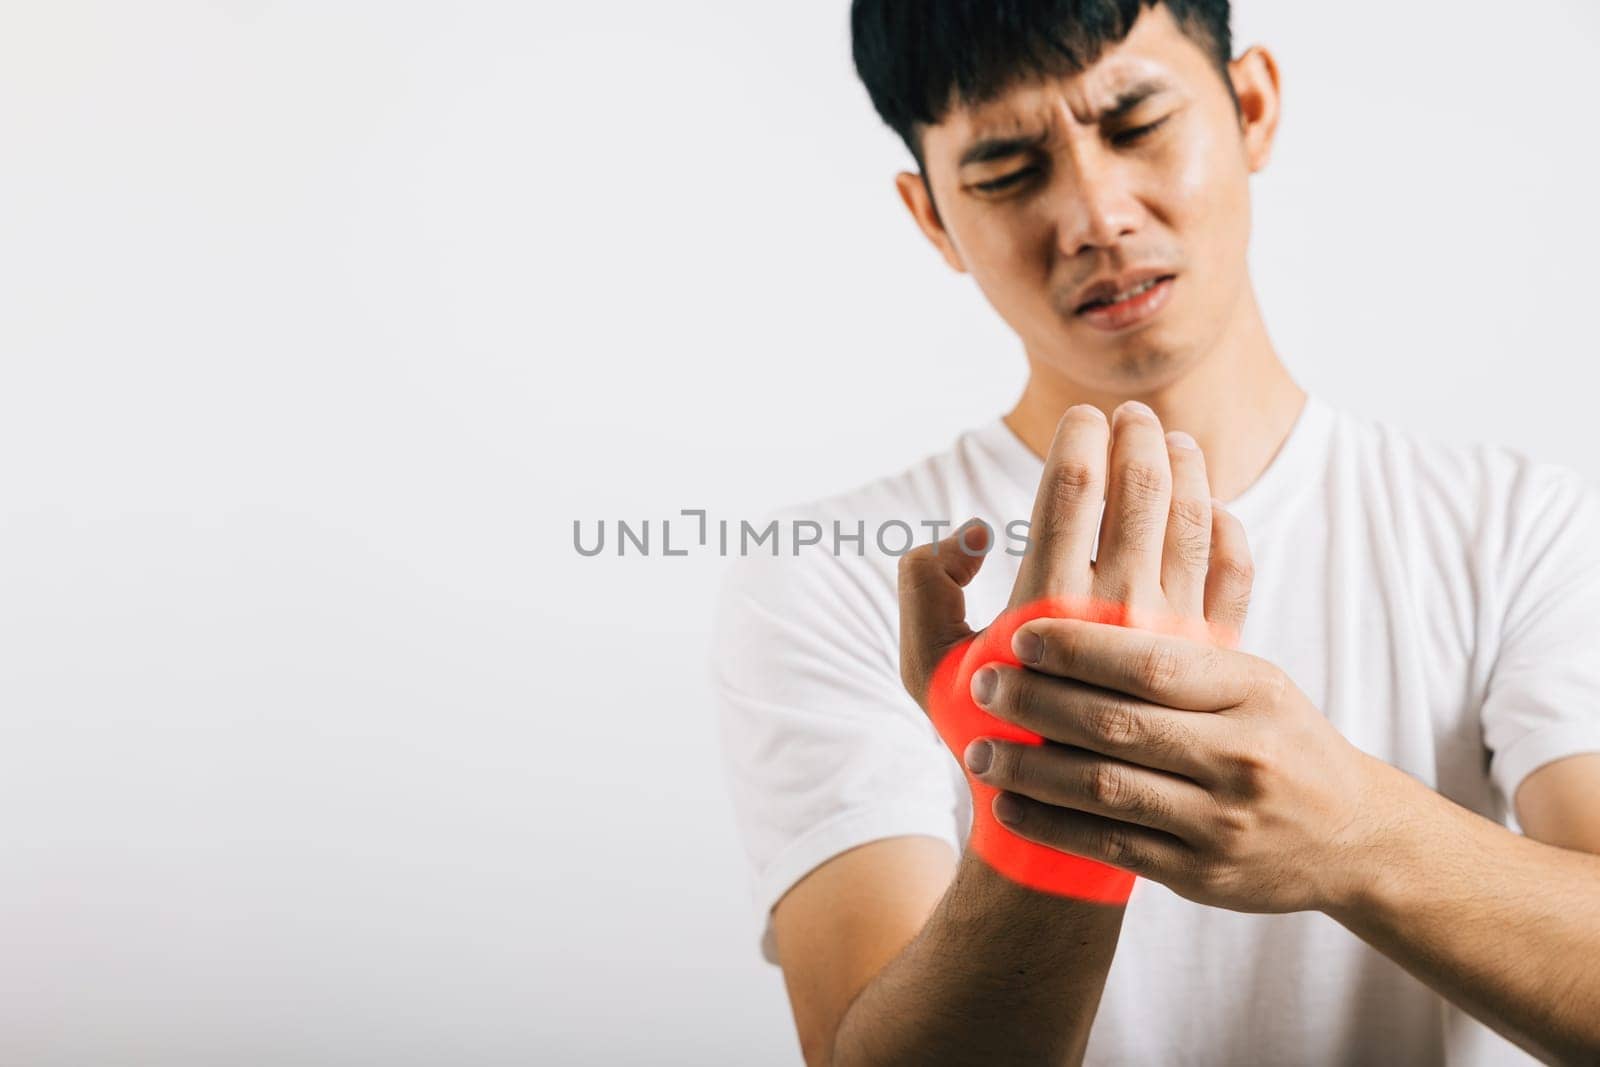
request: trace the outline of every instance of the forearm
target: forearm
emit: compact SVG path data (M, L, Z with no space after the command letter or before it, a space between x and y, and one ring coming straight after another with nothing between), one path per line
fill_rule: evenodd
M838 1026L831 1063L836 1067L895 1064L946 1065L1067 1065L1080 1063L1120 931L1125 907L1084 902L1039 893L1009 881L968 850L963 856L952 884L917 937L856 996Z
M1550 1062L1591 1064L1600 1059L1600 927L1600 856L1557 848L1522 837L1448 800L1393 767L1384 796L1394 816L1358 862L1371 867L1358 894L1327 913L1453 1002L1532 1053Z

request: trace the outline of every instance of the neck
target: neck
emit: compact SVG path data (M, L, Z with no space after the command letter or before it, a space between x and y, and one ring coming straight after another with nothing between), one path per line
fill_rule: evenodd
M1030 449L1043 458L1047 453L1058 421L1067 408L1082 403L1094 404L1107 414L1125 400L1137 399L1152 407L1165 429L1190 432L1204 454L1212 495L1226 502L1244 492L1267 467L1287 437L1307 398L1273 350L1252 291L1247 288L1235 325L1225 332L1224 340L1181 378L1141 392L1107 393L1070 380L1028 352L1030 375L1021 397L1004 421Z

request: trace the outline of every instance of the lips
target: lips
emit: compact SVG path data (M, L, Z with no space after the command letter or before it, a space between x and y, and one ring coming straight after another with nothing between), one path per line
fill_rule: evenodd
M1172 274L1156 270L1142 270L1114 278L1102 279L1087 287L1081 295L1075 314L1098 307L1105 307L1130 299L1151 288L1160 281L1172 278Z
M1109 306L1131 299L1154 287L1162 278L1152 278L1108 297L1085 302L1085 308Z
M1120 330L1144 321L1161 309L1170 297L1176 275L1154 271L1144 271L1118 278L1103 280L1087 288L1074 314L1096 328L1104 330Z

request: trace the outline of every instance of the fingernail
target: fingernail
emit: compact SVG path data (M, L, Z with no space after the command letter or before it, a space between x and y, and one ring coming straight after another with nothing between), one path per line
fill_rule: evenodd
M993 803L992 809L997 819L1003 823L1014 823L1020 821L1021 807L1015 796L1002 792L997 795Z
M1174 447L1186 450L1197 450L1197 444L1194 438L1188 433L1181 431L1171 431L1166 436L1168 443Z
M1140 401L1126 401L1114 410L1112 418L1113 425L1125 415L1138 415L1155 418L1155 414L1150 407Z
M1042 655L1042 640L1036 633L1026 630L1019 630L1013 637L1012 645L1014 653L1023 664L1033 665L1038 663Z
M986 705L994 694L997 685L998 677L997 672L992 668L986 667L979 670L974 676L971 690L975 701L980 705Z
M982 774L990 767L993 757L993 746L989 741L982 739L976 739L967 748L964 755L964 760L967 767L973 774Z

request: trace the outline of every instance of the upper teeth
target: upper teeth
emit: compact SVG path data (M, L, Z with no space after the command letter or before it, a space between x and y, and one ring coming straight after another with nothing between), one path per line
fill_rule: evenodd
M1158 283L1159 279L1154 278L1131 288L1112 297L1108 303L1118 303L1133 298L1152 288Z

